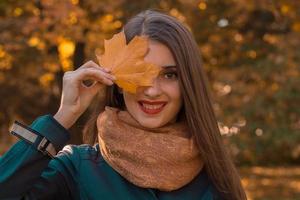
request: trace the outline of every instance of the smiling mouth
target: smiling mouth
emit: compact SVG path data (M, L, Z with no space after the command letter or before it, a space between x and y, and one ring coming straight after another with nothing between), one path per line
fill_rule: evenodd
M166 104L168 103L164 102L147 103L143 101L139 101L138 103L140 108L144 113L149 114L156 114L161 112Z

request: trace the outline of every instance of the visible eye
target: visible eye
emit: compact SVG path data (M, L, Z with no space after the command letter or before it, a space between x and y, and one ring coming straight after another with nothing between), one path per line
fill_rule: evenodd
M164 77L168 79L177 79L178 75L177 76L177 72L166 72L165 74L164 72Z

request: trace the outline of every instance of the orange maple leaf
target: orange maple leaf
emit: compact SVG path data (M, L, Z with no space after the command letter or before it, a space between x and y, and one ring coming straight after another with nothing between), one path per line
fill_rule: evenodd
M150 86L153 84L153 80L159 73L161 69L160 67L154 64L150 63L144 61L144 57L148 50L148 40L147 36L135 36L126 46L126 40L125 35L123 31L119 32L121 33L116 34L109 40L105 40L104 43L105 53L102 55L96 55L101 67L110 69L112 74L116 77L115 83L126 91L133 93L137 93L136 92L137 87L142 86Z

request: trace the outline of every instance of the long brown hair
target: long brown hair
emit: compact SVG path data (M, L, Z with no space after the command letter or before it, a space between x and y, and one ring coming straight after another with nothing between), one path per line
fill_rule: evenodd
M180 86L184 102L183 107L179 115L185 115L190 133L195 136L197 144L207 172L214 185L224 199L233 200L242 200L246 199L246 195L243 189L239 175L228 152L224 146L213 109L211 99L207 87L207 82L205 73L203 69L197 44L192 34L184 25L174 18L166 14L156 11L150 10L146 10L131 18L124 27L127 43L137 35L146 35L151 39L159 42L165 45L171 50L176 62ZM102 104L97 102L90 119L87 123L83 131L84 139L84 143L94 144L97 139L96 120L99 113L103 111L105 105L124 109L125 106L123 96L119 93L117 85L114 85L106 89L106 98Z

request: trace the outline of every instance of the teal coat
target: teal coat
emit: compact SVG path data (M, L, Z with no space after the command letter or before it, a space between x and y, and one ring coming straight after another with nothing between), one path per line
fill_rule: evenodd
M221 199L214 188L204 170L201 171L197 177L185 186L177 190L169 192L160 191L156 189L139 187L129 182L108 165L102 157L100 153L98 144L94 146L86 145L69 145L65 146L69 139L69 132L62 126L50 115L45 115L37 119L29 126L39 134L47 138L56 147L54 148L61 150L53 159L37 150L34 144L30 144L22 140L13 145L0 159L0 199L55 199L66 200L71 199L94 200L177 200L204 200Z

